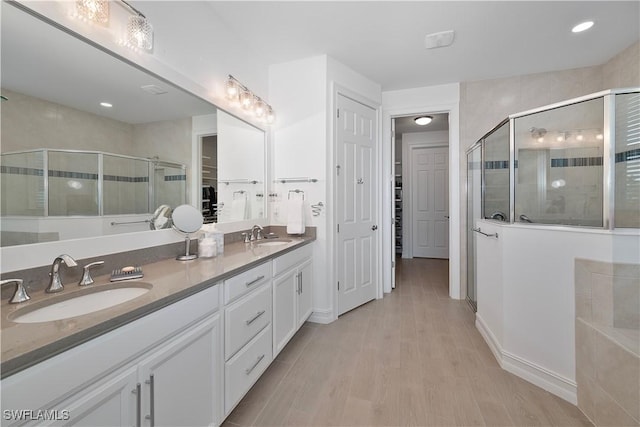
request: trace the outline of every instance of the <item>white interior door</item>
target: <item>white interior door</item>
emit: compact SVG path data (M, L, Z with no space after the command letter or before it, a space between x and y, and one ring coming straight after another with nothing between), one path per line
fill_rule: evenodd
M449 215L448 208L449 204L448 195L448 147L416 147L411 150L411 181L412 251L414 257L439 258L449 258L449 234L448 229Z
M377 133L376 110L338 94L337 99L338 116L336 124L337 179L336 227L338 291L338 316L375 298L377 286L377 259L378 235L376 182L377 178L376 162L377 156L376 147Z

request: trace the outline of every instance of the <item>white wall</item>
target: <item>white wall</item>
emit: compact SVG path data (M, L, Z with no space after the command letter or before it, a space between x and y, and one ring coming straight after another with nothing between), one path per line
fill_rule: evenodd
M391 163L392 156L391 131L391 117L405 116L417 113L438 112L449 112L449 139L450 153L449 160L450 222L449 226L450 242L450 261L449 268L450 286L449 293L452 298L464 298L460 285L460 204L461 186L465 182L460 180L459 137L459 111L460 85L456 84L451 84L395 91L382 92L383 113L382 118L382 162L381 169L384 177L383 181L385 185L382 190L383 198L383 206L392 206L394 174ZM386 227L383 231L383 252L390 255L392 260L395 255L395 249L391 229ZM392 272L390 264L386 262L383 266L384 286L384 292L391 292L391 276ZM389 228L391 224L391 209L384 209L382 223Z
M614 232L564 227L505 225L490 221L479 220L477 225L486 233L498 232L498 239L478 236L477 265L478 300L477 325L504 368L575 404L576 400L575 355L575 291L574 262L577 257L605 262L640 263L640 233L636 230Z
M314 246L314 313L311 319L320 322L330 322L336 318L335 305L333 231L333 131L334 89L343 88L355 96L374 104L380 100L380 86L325 55L273 65L269 68L269 90L272 102L278 109L278 119L273 128L273 179L302 177L317 179L316 183L272 183L272 192L278 195L270 198L272 224L286 224L286 202L289 189L299 189L305 191L306 225L317 227L317 240ZM310 205L321 202L325 207L318 216L312 216Z

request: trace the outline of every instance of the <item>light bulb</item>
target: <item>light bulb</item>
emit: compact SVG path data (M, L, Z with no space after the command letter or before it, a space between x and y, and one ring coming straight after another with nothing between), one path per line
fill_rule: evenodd
M579 141L583 141L584 137L582 134L578 134L576 137L577 140Z
M265 115L265 103L260 99L259 99L255 102L254 107L254 113L256 117L261 118Z
M544 137L540 137L536 140L540 143L544 142Z
M237 99L238 95L239 92L237 83L230 77L229 78L226 83L226 92L227 98L232 100Z
M127 35L126 39L128 44L135 47L147 50L151 50L153 46L153 29L150 23L142 16L130 16L127 26Z
M249 91L247 90L240 93L240 103L243 109L248 110L252 107L254 99L254 95Z
M603 134L597 134L596 137L597 140L603 140Z
M269 124L273 124L275 121L275 113L271 107L269 106L267 109L266 118L266 122Z

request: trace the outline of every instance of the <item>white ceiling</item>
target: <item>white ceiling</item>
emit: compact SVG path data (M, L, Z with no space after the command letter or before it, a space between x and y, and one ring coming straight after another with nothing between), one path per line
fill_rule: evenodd
M321 54L327 54L381 85L384 91L466 81L472 81L590 66L602 64L640 38L640 1L334 1L212 1L210 5L218 16L268 64L279 63ZM455 40L451 47L427 50L423 47L425 34L455 29ZM570 29L583 20L595 20L595 26L585 33L573 34Z

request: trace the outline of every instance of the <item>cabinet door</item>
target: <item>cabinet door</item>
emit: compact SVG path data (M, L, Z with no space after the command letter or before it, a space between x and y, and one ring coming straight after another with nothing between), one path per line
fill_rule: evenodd
M297 295L296 291L298 286L297 269L294 268L274 279L273 284L273 357L275 357L287 343L297 330L297 319L296 315Z
M106 426L119 426L136 425L136 389L137 371L136 366L132 366L122 371L111 375L102 380L96 385L94 384L74 394L71 398L67 399L53 409L45 411L42 416L48 418L48 421L39 421L33 425L44 426L89 426L93 427Z
M299 288L297 294L298 301L297 310L297 329L301 327L304 322L308 319L312 312L313 278L312 260L310 259L304 262L298 267L299 282Z
M215 315L204 322L188 330L159 348L139 364L139 380L142 384L142 425L167 426L205 426L216 425L220 422L221 400L221 355L219 315Z

